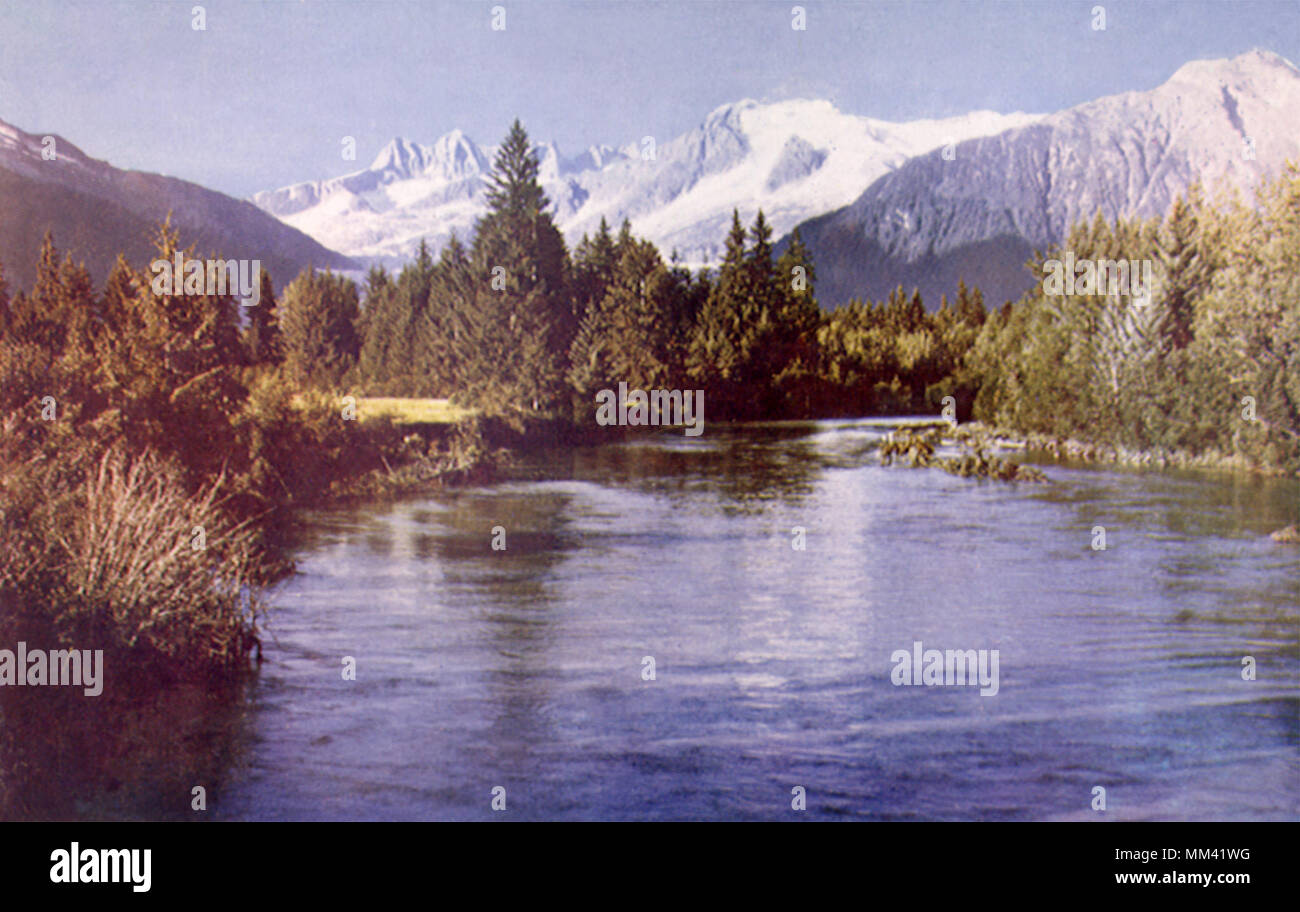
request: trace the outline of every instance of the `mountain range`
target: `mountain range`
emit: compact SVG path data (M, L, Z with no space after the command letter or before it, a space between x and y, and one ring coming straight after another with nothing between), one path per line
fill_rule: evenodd
M804 220L847 204L875 179L928 149L1034 122L1033 115L977 112L954 118L897 124L844 114L828 102L797 100L763 104L747 100L714 109L697 128L661 144L648 136L620 147L594 146L567 158L551 142L535 146L542 181L558 225L571 245L597 228L603 216L615 231L626 217L636 233L655 242L667 256L675 251L684 265L696 267L718 262L734 207L748 223L761 206L778 236ZM453 130L428 146L397 137L386 145L367 168L332 179L308 182L253 195L254 204L333 248L359 259L396 266L410 260L422 239L438 250L455 231L463 239L472 234L475 219L486 211L485 180L497 151Z
M1262 176L1276 175L1288 160L1300 160L1300 70L1279 55L1256 50L1228 60L1196 61L1184 65L1158 89L1104 97L995 135L966 140L944 156L942 150L917 156L871 184L852 204L801 224L801 236L816 256L818 297L825 303L840 303L854 296L883 298L893 286L918 287L931 308L942 292L952 294L959 277L981 288L990 304L1017 297L1035 280L1024 268L1031 252L1061 241L1073 222L1092 218L1098 210L1107 218L1164 216L1173 199L1198 180L1209 194L1237 191L1248 201Z
M1071 224L1101 211L1106 218L1161 215L1191 183L1248 195L1259 180L1300 155L1300 69L1276 54L1256 49L1231 59L1189 62L1156 89L1112 95L1047 115L981 111L947 119L891 123L841 112L825 100L743 101L716 108L694 129L660 143L648 136L619 145L597 145L567 157L551 142L534 147L554 217L571 245L605 219L615 231L623 219L685 266L717 265L734 207L748 224L761 206L779 238L798 226L815 259L817 296L826 307L855 297L883 298L894 286L918 287L931 308L962 279L981 288L990 304L1018 296L1033 279L1024 269L1032 252L1060 241ZM453 130L430 145L395 138L362 170L258 193L244 202L173 177L116 169L55 136L56 160L42 156L43 138L0 122L0 257L11 285L29 285L42 234L48 229L101 280L119 249L135 262L148 262L152 230L167 214L202 254L262 260L281 285L307 265L352 271L376 262L399 268L425 239L436 252L454 231L467 240L486 208L485 185L496 150Z

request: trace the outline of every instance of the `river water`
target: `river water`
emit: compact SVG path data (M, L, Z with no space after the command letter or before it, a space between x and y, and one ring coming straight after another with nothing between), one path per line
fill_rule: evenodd
M882 468L873 448L886 430L879 422L841 422L709 428L701 438L668 435L536 457L497 484L400 502L317 512L308 517L297 552L299 572L275 590L269 636L235 764L214 796L212 814L225 819L1250 819L1300 819L1300 547L1273 544L1266 533L1298 519L1300 485L1287 481L1040 463L1052 484L1013 484L957 478L935 469ZM998 650L998 692L984 697L979 686L895 686L893 653L923 649ZM1094 526L1105 527L1106 550L1093 550ZM505 531L505 551L492 550L494 525ZM355 659L355 681L343 680L344 656ZM1242 680L1245 656L1254 658L1255 681ZM505 812L490 807L497 786L504 788ZM1095 788L1105 788L1106 810L1093 809Z

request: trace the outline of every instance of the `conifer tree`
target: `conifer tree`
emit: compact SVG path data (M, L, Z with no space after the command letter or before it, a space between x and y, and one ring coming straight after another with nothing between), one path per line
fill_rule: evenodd
M361 341L358 359L359 374L368 391L375 393L388 392L391 379L391 366L389 350L394 328L398 321L394 312L396 308L394 300L396 289L393 279L382 266L372 266L367 275L364 308L358 321L358 328Z
M433 352L429 350L433 337L429 331L429 307L435 278L436 264L425 242L422 238L415 260L404 268L398 278L395 299L398 322L389 352L392 360L391 373L395 382L395 392L403 395L420 396L430 395L436 383L436 364Z
M453 231L433 271L428 302L416 327L415 346L418 372L426 395L447 396L456 388L458 373L456 357L458 314L464 313L472 304L475 282L467 250Z
M780 349L776 362L777 370L773 383L781 411L786 414L809 414L815 397L821 397L817 375L821 365L821 356L818 335L822 322L822 315L815 296L815 268L811 254L796 227L785 250L774 267L778 290L777 335L776 342Z
M356 361L360 345L356 333L359 305L356 285L352 281L328 271L318 272L309 267L285 288L279 310L286 368L292 378L301 383L328 388L336 386Z
M1169 317L1169 344L1174 349L1182 349L1191 343L1195 301L1208 291L1212 276L1211 265L1202 251L1198 211L1201 207L1199 188L1193 184L1186 195L1175 200L1158 239L1157 254L1164 273L1162 294Z
M746 253L746 232L740 220L738 210L733 210L733 220L725 245L724 256L715 281L700 313L698 326L691 343L687 364L689 378L706 388L706 394L717 399L719 405L727 409L734 407L740 397L741 369L743 357L744 303L747 282Z
M138 292L136 273L123 255L119 253L106 278L104 289L101 296L102 303L100 314L105 330L110 333L117 333L125 330L131 317L130 303Z
M78 270L69 259L61 259L51 232L46 232L39 254L36 275L30 293L14 300L10 315L10 331L16 340L38 346L55 357L61 354L71 334L85 339L93 312L93 291L84 268Z
M562 237L546 208L549 204L538 181L538 162L517 119L496 156L488 190L489 211L479 220L470 259L474 282L472 292L452 314L453 355L457 368L457 399L520 422L527 417L555 417L564 412L566 360L578 324L566 297L567 254Z
M273 282L268 271L263 268L259 275L260 293L257 305L249 309L249 321L244 333L245 354L250 364L276 364L283 358L282 343L278 321L279 317Z
M602 215L596 234L590 239L585 235L574 251L572 295L581 317L591 311L603 298L608 287L613 280L618 260L614 241L607 222Z
M421 395L423 385L417 365L417 329L423 321L433 278L434 262L425 242L421 240L414 260L405 266L394 283L385 274L372 272L368 283L374 290L373 302L368 294L358 363L363 380L377 391L395 395Z
M567 256L562 236L547 211L549 202L538 180L539 164L521 124L516 119L497 154L488 182L487 199L489 209L476 226L473 258L477 269L486 276L504 275L506 291L519 292L537 291L544 296L560 296L564 290L566 260Z
M961 322L975 328L982 326L987 316L983 299L982 292L977 288L972 290L966 284L963 279L959 279L955 308L956 315Z

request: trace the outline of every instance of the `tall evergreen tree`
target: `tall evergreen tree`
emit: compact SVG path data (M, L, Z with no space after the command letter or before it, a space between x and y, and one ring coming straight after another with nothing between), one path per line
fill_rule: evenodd
M474 300L475 279L469 257L469 252L454 233L444 247L433 273L428 303L416 328L417 371L423 379L428 395L446 396L456 389L458 375L457 340L458 315L467 312Z
M573 266L572 296L580 318L595 308L603 298L607 289L613 280L618 261L615 244L608 224L603 216L593 238L584 237L574 251Z
M360 377L368 392L377 393L389 392L392 366L389 351L396 327L400 323L395 305L396 286L392 278L382 266L373 266L367 274L364 307L358 322L358 328L361 341L359 350L358 365Z
M39 255L36 276L30 293L14 300L9 308L10 331L16 339L39 346L56 357L62 353L69 342L83 348L88 347L98 303L87 271L67 257L60 258L51 233L46 232Z
M689 375L692 381L703 386L710 397L717 399L720 408L714 411L724 413L738 404L741 392L745 300L747 282L746 253L747 234L740 220L738 210L733 210L733 216L717 278L701 311L697 330L691 342L687 363Z
M963 323L976 328L982 326L987 316L983 299L982 292L977 288L972 290L966 284L963 279L959 279L955 308L956 315Z
M777 262L775 272L779 290L776 322L778 327L776 342L780 349L776 362L777 372L773 382L780 400L779 407L786 413L808 414L812 408L813 397L819 395L816 376L821 363L818 335L822 322L822 313L815 297L816 272L811 253L803 241L796 226L785 250Z
M424 323L434 276L435 264L426 243L422 240L413 261L405 266L394 282L389 282L385 274L371 274L369 282L374 291L373 299L368 295L362 326L359 366L363 382L375 390L394 395L412 396L426 395L429 385L421 370L421 354L418 350L421 340L420 327Z
M1200 189L1193 184L1186 195L1175 200L1159 237L1157 252L1164 274L1162 294L1169 316L1169 342L1173 349L1184 349L1192 340L1195 302L1209 291L1213 273L1212 266L1203 252L1198 212L1201 207Z
M356 361L360 345L356 332L359 309L357 287L351 280L328 271L318 272L309 267L284 289L280 321L286 367L290 376L299 382L324 387L336 386Z
M453 314L454 357L458 374L457 399L505 416L517 422L528 416L555 417L564 412L566 358L578 325L566 297L567 255L563 238L546 209L549 204L538 180L538 162L517 119L497 154L488 189L489 211L478 221L471 257L475 290ZM519 350L526 350L530 357L520 360Z
M565 290L566 252L563 238L547 210L549 202L538 180L539 164L521 124L516 119L499 150L487 182L488 211L477 223L474 243L473 260L479 272L490 279L498 276L504 278L507 292L537 291L544 297L559 297Z
M260 294L257 305L249 309L249 321L244 333L244 344L246 356L250 364L276 364L283 358L282 343L278 321L279 317L273 282L268 271L262 268L259 278Z

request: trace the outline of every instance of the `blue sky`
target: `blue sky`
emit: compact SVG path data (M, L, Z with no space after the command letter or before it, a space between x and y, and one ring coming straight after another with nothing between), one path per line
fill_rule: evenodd
M367 164L381 145L396 134L427 143L457 126L479 142L495 143L518 115L536 140L554 139L568 156L595 142L621 144L648 135L668 139L699 123L710 109L743 98L824 97L851 113L893 120L954 115L974 109L1052 111L1106 94L1157 86L1188 59L1231 56L1261 46L1300 64L1300 4L1294 0L1214 2L805 2L807 30L791 29L791 2L566 2L555 0L288 2L205 1L206 31L192 29L192 1L16 0L0 6L0 118L31 132L57 133L112 164L181 176L234 195L342 173ZM340 159L343 136L357 138L357 163ZM1106 8L1106 31L1093 31L1091 9L1099 4ZM506 30L491 30L492 7L506 8Z

